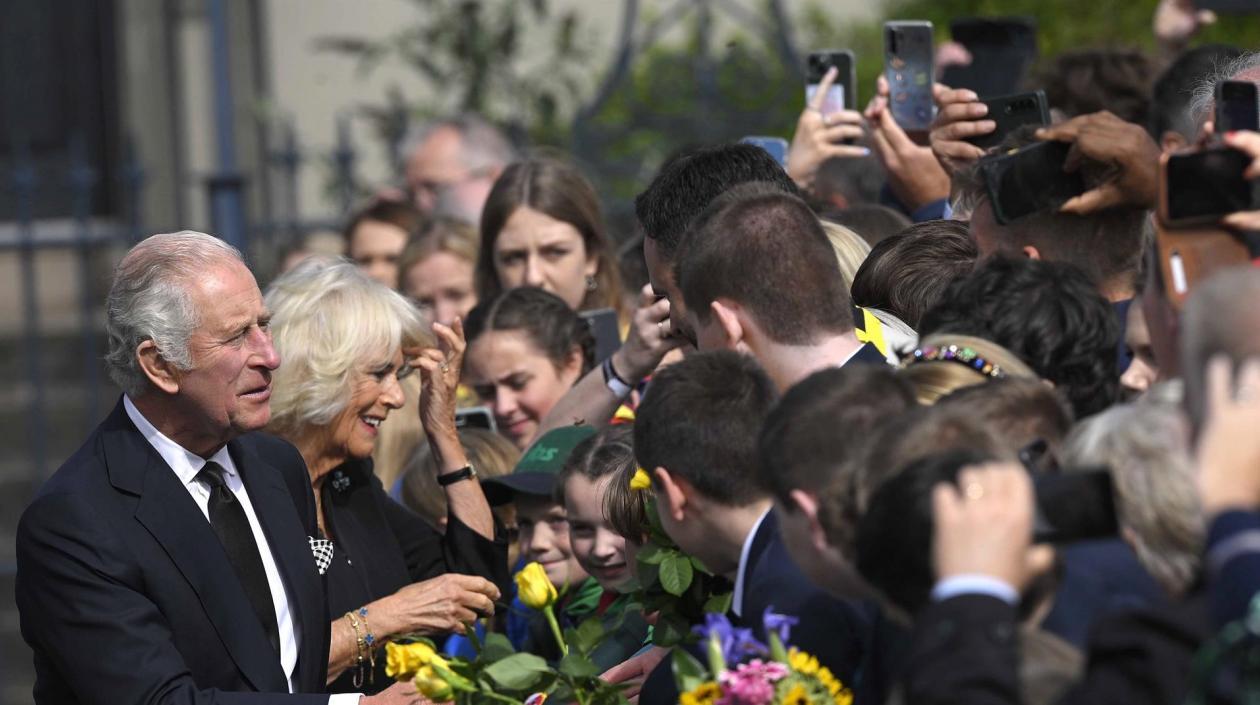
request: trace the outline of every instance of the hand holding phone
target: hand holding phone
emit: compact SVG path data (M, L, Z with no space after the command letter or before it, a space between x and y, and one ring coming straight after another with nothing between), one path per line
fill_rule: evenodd
M972 136L965 139L983 150L988 150L1001 144L1008 135L1020 128L1031 125L1038 126L1046 126L1050 124L1048 103L1044 91L1039 91L981 99L986 108L987 122L993 122L996 128L985 134Z
M1230 214L1249 211L1257 206L1251 182L1244 175L1252 160L1246 153L1229 147L1218 147L1162 156L1161 163L1159 214L1162 223L1169 227L1181 227L1214 223Z
M1054 210L1080 196L1085 190L1084 180L1078 171L1071 171L1066 167L1071 146L1060 142L1038 142L1008 153L991 155L980 161L979 166L994 217L998 223L1004 225L1037 212Z
M824 102L830 93L830 87L839 77L839 71L833 68L824 73L817 88L801 114L788 151L787 170L792 179L805 190L811 189L818 170L824 161L834 158L862 158L870 155L870 149L851 144L865 135L861 114L849 109L826 114Z
M857 101L854 57L852 52L846 49L815 51L808 55L806 69L806 105L816 107L825 115L855 108ZM833 67L836 71L833 81L823 87L823 79ZM821 99L815 100L820 93Z
M1238 81L1228 80L1217 83L1214 90L1215 104L1213 132L1218 135L1241 130L1260 131L1260 98L1256 84L1250 81Z
M1109 166L1113 172L1097 186L1068 201L1060 208L1064 212L1084 215L1117 206L1130 206L1150 209L1155 207L1158 194L1158 165L1160 150L1143 127L1124 121L1107 111L1077 117L1036 132L1038 139L1061 142L1072 145L1074 157L1067 165L1069 170L1075 170L1080 156Z
M1251 180L1260 179L1260 133L1248 131L1231 133L1226 133L1223 139L1225 144L1246 154L1251 161L1243 174L1244 178ZM1260 232L1260 210L1249 210L1228 215L1222 220L1222 224L1227 227L1239 232Z
M957 173L974 163L985 155L985 150L971 140L992 134L998 124L988 117L988 106L980 100L978 95L970 89L948 89L939 93L937 100L938 110L929 135L929 142L936 157L951 174Z

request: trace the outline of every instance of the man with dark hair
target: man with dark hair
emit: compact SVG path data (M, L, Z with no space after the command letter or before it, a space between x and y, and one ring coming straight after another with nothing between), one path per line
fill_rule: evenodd
M1208 44L1186 51L1167 67L1154 83L1151 108L1147 126L1152 138L1158 142L1163 152L1171 152L1190 145L1196 141L1201 127L1192 108L1192 94L1197 85L1204 81L1216 68L1241 56L1244 52L1238 48L1217 44Z
M737 624L751 628L758 639L764 639L763 614L768 609L801 619L792 634L792 644L819 657L843 682L853 683L866 638L866 619L854 606L831 598L808 581L788 555L771 509L772 499L758 486L757 434L777 396L773 383L752 358L729 351L696 354L657 373L636 415L634 442L636 460L652 477L652 488L663 529L681 548L716 573L729 577L735 585L731 611Z
M1053 59L1040 77L1052 110L1066 118L1107 110L1132 123L1145 124L1150 103L1150 88L1157 66L1145 53L1136 50L1106 48L1064 52Z
M855 276L850 292L853 302L859 306L888 312L916 330L923 314L938 301L945 288L953 281L967 275L974 269L979 253L969 234L967 223L953 220L933 220L916 224L899 234L884 240L874 246Z
M1051 381L1066 394L1078 419L1105 409L1117 398L1118 380L1115 351L1119 343L1119 325L1112 309L1080 270L1066 263L1021 259L994 258L980 267L973 274L950 285L939 303L923 316L919 333L924 336L939 332L972 335L996 342L1020 357L1042 378Z
M885 360L874 346L860 342L855 334L853 313L834 253L816 217L802 200L760 183L741 185L715 201L694 221L693 230L679 251L677 273L687 312L682 332L699 350L730 349L747 352L759 361L782 391L820 368L842 365L852 359L881 364Z
M674 266L678 249L692 222L714 199L741 183L762 182L784 193L800 197L800 191L778 162L759 146L740 143L701 147L681 153L667 162L646 189L634 199L635 214L645 234L644 253L653 290L671 302L671 323L676 329L682 319L682 297L675 283Z
M1146 209L1134 207L1114 207L1084 215L1052 210L1036 212L1003 225L997 222L983 179L977 167L957 174L960 201L973 206L969 230L983 258L994 254L1071 263L1088 275L1105 298L1114 302L1126 301L1132 298L1148 217ZM1107 172L1105 165L1082 156L1080 168L1088 187L1094 188ZM1030 132L1021 131L1013 134L1003 143L1002 150L1021 147L1037 142ZM1151 160L1157 158L1153 144L1140 128L1130 126L1150 152Z
M907 216L886 206L871 203L853 205L843 209L826 211L822 214L824 219L851 229L872 247L878 243L903 231L913 223Z

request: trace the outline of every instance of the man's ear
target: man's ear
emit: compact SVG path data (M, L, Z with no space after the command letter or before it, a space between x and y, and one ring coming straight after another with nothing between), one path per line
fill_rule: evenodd
M710 303L711 312L724 332L726 337L725 348L735 350L744 339L744 330L743 325L734 307L728 301L716 300Z
M144 340L137 348L135 353L140 367L151 384L163 392L169 394L176 394L179 390L179 370L161 355L155 343L151 340Z
M657 467L653 472L658 498L663 499L663 507L667 514L676 522L681 522L685 517L689 502L693 489L686 479L673 476L669 471L662 467Z
M1034 260L1041 260L1042 258L1039 251L1035 246L1029 245L1025 245L1022 249L1022 253L1028 258Z
M789 494L790 503L794 511L798 511L806 517L809 528L811 542L816 550L823 553L829 549L829 543L825 532L818 518L818 501L815 496L801 489L794 489Z

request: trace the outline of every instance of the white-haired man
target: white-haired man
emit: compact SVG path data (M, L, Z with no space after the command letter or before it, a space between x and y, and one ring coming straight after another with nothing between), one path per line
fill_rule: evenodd
M353 703L360 695L295 695L324 691L329 647L321 580L310 537L316 535L314 501L301 455L283 441L256 433L270 418L271 374L280 364L268 330L268 314L257 284L236 250L207 234L182 232L152 236L134 247L120 262L107 300L108 370L125 394L110 415L37 494L18 525L16 595L23 636L35 653L35 703ZM415 701L414 689L399 687L362 702L399 703ZM263 462L261 451L285 462Z
M502 132L482 118L470 114L458 118L434 122L415 129L404 138L398 157L404 169L407 189L416 206L423 212L458 219L477 226L486 200L496 179L507 166L518 159L516 150Z

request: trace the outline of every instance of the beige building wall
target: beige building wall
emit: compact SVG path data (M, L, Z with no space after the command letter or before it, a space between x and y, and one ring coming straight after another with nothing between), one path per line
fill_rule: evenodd
M427 96L440 102L441 86L426 85L415 73L396 63L384 64L365 76L359 74L350 58L314 49L317 39L331 35L383 37L415 21L416 4L403 0L266 0L266 40L271 67L271 83L276 115L294 119L299 141L309 149L327 155L335 143L337 115L342 111L360 104L382 104L389 86L396 84L410 101L422 101ZM580 10L586 37L599 57L591 73L592 82L598 80L611 58L620 24L622 3L615 0L553 0L555 13L572 7ZM365 149L359 151L358 174L369 183L384 184L390 179L390 163L380 143L364 120L357 117L350 122L355 144ZM886 0L784 0L788 11L799 17L810 4L825 9L839 22L877 17ZM299 204L303 217L338 217L336 202L328 197L325 189L326 171L307 169L302 176ZM658 14L673 1L641 0L640 12L647 16ZM547 40L550 34L527 33L525 47ZM743 0L738 4L755 10L763 3ZM667 43L681 38L682 29L663 38ZM719 33L730 24L719 24Z

